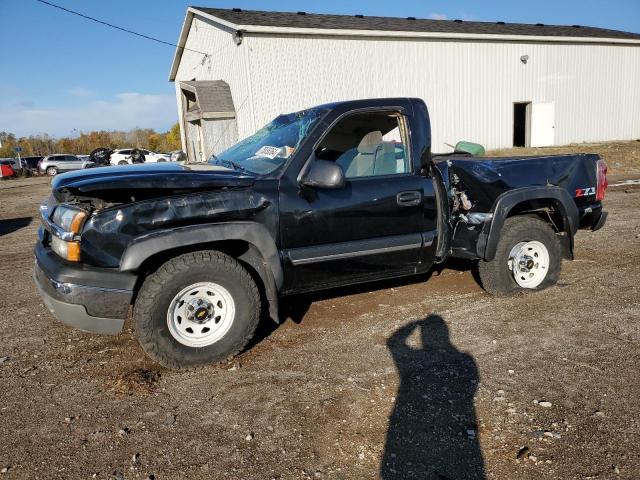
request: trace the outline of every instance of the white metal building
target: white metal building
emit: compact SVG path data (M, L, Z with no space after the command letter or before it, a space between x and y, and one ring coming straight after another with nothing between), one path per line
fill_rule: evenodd
M207 158L250 134L277 115L332 101L373 97L412 96L424 99L431 113L434 151L448 151L445 144L464 139L484 144L488 148L559 145L571 143L640 138L640 34L580 26L559 26L396 18L251 11L190 7L185 18L169 79L175 82L184 150L193 158Z

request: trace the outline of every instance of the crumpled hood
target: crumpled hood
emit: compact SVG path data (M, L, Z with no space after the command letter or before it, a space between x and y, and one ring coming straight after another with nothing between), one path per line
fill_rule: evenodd
M208 164L197 164L185 165L167 162L163 163L117 166L111 166L79 170L56 176L52 182L52 189L58 195L64 192L89 196L102 192L107 193L117 191L127 192L134 195L138 192L147 191L146 198L150 192L156 192L155 196L163 196L172 194L172 190L178 191L193 190L205 190L225 187L236 188L249 187L254 183L256 178L245 173L219 166Z

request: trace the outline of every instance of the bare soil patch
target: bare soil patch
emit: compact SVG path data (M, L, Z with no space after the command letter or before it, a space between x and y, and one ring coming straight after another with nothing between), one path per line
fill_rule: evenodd
M559 286L543 292L511 298L491 298L473 280L472 264L450 264L432 275L287 300L283 306L290 318L277 328L266 324L252 347L230 363L180 372L161 370L149 362L135 340L130 323L117 338L75 332L55 321L40 301L31 279L38 204L48 193L48 183L28 179L0 183L0 220L32 218L2 229L0 256L0 332L0 469L7 469L1 478L145 478L153 473L156 479L203 478L254 479L476 478L509 479L640 479L640 384L637 379L640 353L640 187L611 191L606 200L609 222L601 232L579 232L575 262L564 262Z

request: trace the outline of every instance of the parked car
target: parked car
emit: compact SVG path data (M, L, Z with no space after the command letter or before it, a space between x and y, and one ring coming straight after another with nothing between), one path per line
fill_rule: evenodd
M90 153L89 158L90 161L94 162L95 166L106 166L110 165L110 157L113 152L112 148L106 147L100 147L95 149Z
M394 98L337 102L278 117L266 127L203 164L136 165L129 168L69 173L52 181L52 195L41 208L43 224L35 250L37 284L45 304L60 321L83 330L115 334L121 330L132 303L137 339L150 357L168 367L184 367L228 359L245 347L254 333L265 304L272 319L278 323L278 303L281 296L427 272L434 265L451 257L477 260L481 284L489 294L510 295L549 288L559 280L562 259L573 259L574 237L579 229L599 230L608 217L602 206L607 186L607 165L595 154L493 158L477 158L468 153L431 154L430 122L426 105L421 99ZM402 148L383 138L401 139Z
M0 160L1 164L6 166L9 165L14 173L19 172L22 168L17 158L13 158L9 157L10 158L0 158Z
M110 157L110 163L113 165L121 165L137 163L150 163L167 162L171 161L170 155L157 153L146 149L138 149L128 148L126 149L120 149L114 150ZM136 161L132 156L136 151L143 155L142 161Z
M39 169L40 173L45 173L50 176L54 176L61 172L83 169L93 166L93 162L86 160L82 160L75 155L63 154L57 154L55 155L50 155L43 158L39 165Z
M25 165L28 169L33 170L38 170L40 161L45 157L39 156L28 156L26 157L22 157L23 165Z
M187 160L187 156L186 153L181 150L176 150L169 153L170 160L174 162L183 162Z
M15 163L9 159L0 159L0 178L5 179L15 177L16 173L13 167Z

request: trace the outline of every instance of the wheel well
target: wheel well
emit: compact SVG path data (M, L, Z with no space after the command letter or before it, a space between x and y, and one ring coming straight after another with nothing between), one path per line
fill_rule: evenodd
M138 280L135 287L133 303L142 284L147 276L155 271L163 264L169 260L183 254L203 250L215 250L228 255L237 260L244 266L253 278L262 296L264 295L265 285L262 277L256 268L255 261L250 261L253 259L262 259L260 251L248 242L241 240L223 240L213 242L189 245L169 249L157 253L144 260L137 270L138 276Z
M565 219L557 200L549 198L541 198L539 199L532 199L523 201L515 205L509 212L506 218L525 215L536 217L544 221L552 227L556 233L560 237L562 249L562 257L568 259L573 259L573 248L570 228Z
M533 199L522 201L511 208L506 218L522 215L529 215L536 216L552 226L557 233L568 232L568 225L565 224L564 218L556 200L547 198L540 199Z

